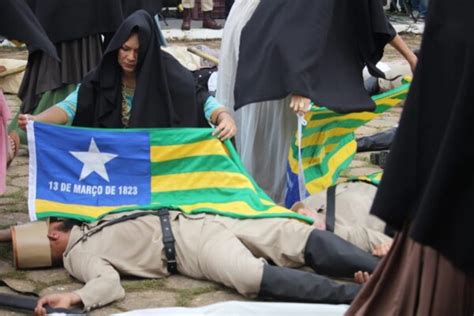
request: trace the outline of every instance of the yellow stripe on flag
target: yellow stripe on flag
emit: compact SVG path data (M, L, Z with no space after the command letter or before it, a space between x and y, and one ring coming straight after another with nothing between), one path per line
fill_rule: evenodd
M335 122L342 122L348 120L355 120L370 121L380 114L373 112L356 112L358 113L353 113L337 116L332 117L324 119L320 119L309 120L306 128L314 128L319 126L323 126L330 123ZM375 101L377 106L384 105L393 107L399 104L402 101L391 96L390 98L385 98Z
M163 146L151 146L151 162L161 162L185 158L198 156L215 155L222 155L229 156L226 146L220 140L216 139L212 139L198 142L190 144L183 144Z
M354 130L354 128L335 127L335 128L330 129L322 132L316 132L308 137L303 138L302 141L302 148L304 148L310 146L323 145L328 139L332 137L336 137L351 134Z
M36 212L38 214L55 212L67 214L75 215L79 214L87 217L98 218L105 214L109 213L114 210L118 209L118 206L104 207L91 206L75 204L69 204L59 203L40 199L35 200ZM120 207L127 207L127 205L120 205Z
M302 163L303 165L305 170L315 166L321 164L326 156L331 153L338 144L330 144L323 147L325 148L321 150L318 155L316 155L312 157L306 157L302 159ZM298 172L298 160L292 155L289 156L289 161L290 167L293 173L297 174Z
M375 101L375 102L377 106L382 105L393 106L391 107L398 105L402 100L394 98L385 98ZM404 93L406 93L405 91Z
M152 176L151 185L152 185L151 190L154 193L171 191L218 188L243 189L250 189L255 192L254 186L244 174L216 171L206 171L204 172L197 172L176 174L157 176Z
M237 202L219 203L199 203L186 205L186 204L179 206L183 211L187 213L191 213L195 210L202 209L208 209L219 210L219 212L226 212L230 214L236 214L246 216L252 216L265 213L280 214L287 214L291 212L291 211L285 208L276 205L264 211L260 211L252 209L251 206L244 202L236 201Z
M347 144L340 149L337 153L338 154L331 157L328 162L328 168L329 172L325 174L321 177L307 183L306 187L309 192L313 194L321 191L327 188L333 184L333 177L339 166L343 164L349 157L355 153L357 146L356 141L352 141Z

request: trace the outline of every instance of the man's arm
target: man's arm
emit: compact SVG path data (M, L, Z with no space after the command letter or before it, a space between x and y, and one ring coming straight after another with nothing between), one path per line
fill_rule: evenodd
M73 305L83 304L85 311L102 306L121 298L125 297L125 292L120 283L120 277L118 272L104 259L85 253L77 251L72 251L64 260L64 265L67 271L77 279L86 283L84 287L74 292L48 295L41 299L38 303L37 310L41 309L43 304L47 303L52 307L70 308Z
M59 293L55 294L48 295L43 297L39 300L35 309L35 315L42 316L47 315L47 311L43 306L47 304L48 305L54 308L63 308L68 309L74 305L80 305L81 301L80 297L74 293Z

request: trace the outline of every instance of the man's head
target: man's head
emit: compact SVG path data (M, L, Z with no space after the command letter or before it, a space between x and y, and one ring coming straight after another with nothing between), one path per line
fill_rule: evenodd
M54 219L50 221L47 236L49 240L53 265L58 265L62 263L62 258L67 246L69 240L70 232L74 225L78 225L78 221L68 219L64 220L56 220Z
M73 226L81 223L74 220L66 220L50 219L47 221L42 221L32 222L21 225L11 227L11 234L13 246L14 258L14 263L16 267L21 269L26 268L30 268L49 267L53 265L58 265L62 263L62 256L68 244L70 232Z

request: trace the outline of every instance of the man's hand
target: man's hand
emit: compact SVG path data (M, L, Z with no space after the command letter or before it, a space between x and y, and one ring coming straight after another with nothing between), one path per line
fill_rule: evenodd
M76 305L82 303L81 298L76 294L71 292L69 293L61 293L51 294L43 297L39 300L35 309L35 314L43 316L47 314L46 310L43 306L46 304L53 308L63 308L68 309L72 307L70 306Z
M222 141L232 138L236 133L237 129L235 123L235 122L232 116L229 112L221 112L218 114L217 121L217 126L214 131L212 135L217 135L218 138Z
M305 97L300 96L296 95L292 95L290 102L290 107L295 113L300 114L304 114L308 112L310 108L310 104L311 100Z
M26 126L29 120L35 120L35 118L33 115L27 114L19 114L17 119L18 127L22 129L22 130L26 130Z

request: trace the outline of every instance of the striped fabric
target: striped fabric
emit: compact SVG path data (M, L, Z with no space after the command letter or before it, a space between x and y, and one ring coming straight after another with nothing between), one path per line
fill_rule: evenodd
M375 112L364 112L345 114L341 114L331 111L326 108L314 107L304 116L308 124L302 128L301 149L301 163L304 179L306 196L321 191L337 183L342 171L348 168L356 154L357 146L354 131L384 112L397 105L406 98L410 84L406 82L402 86L379 95L372 97L376 104ZM298 161L298 142L295 136L290 149L288 160L288 185L286 197L286 204L288 208L295 202L301 199L301 195L298 180L299 168Z
M380 183L382 178L383 172L381 171L364 176L353 176L348 178L347 181L348 182L355 182L360 181L372 184L376 186L378 186Z
M80 219L86 221L94 221L109 213L140 209L157 209L163 207L175 208L189 214L209 213L241 218L284 217L301 219L311 224L312 220L275 204L257 185L245 170L230 141L222 142L212 135L212 129L129 129L117 130L62 127L38 123L29 123L28 130L30 153L30 178L29 211L32 219L56 216Z

